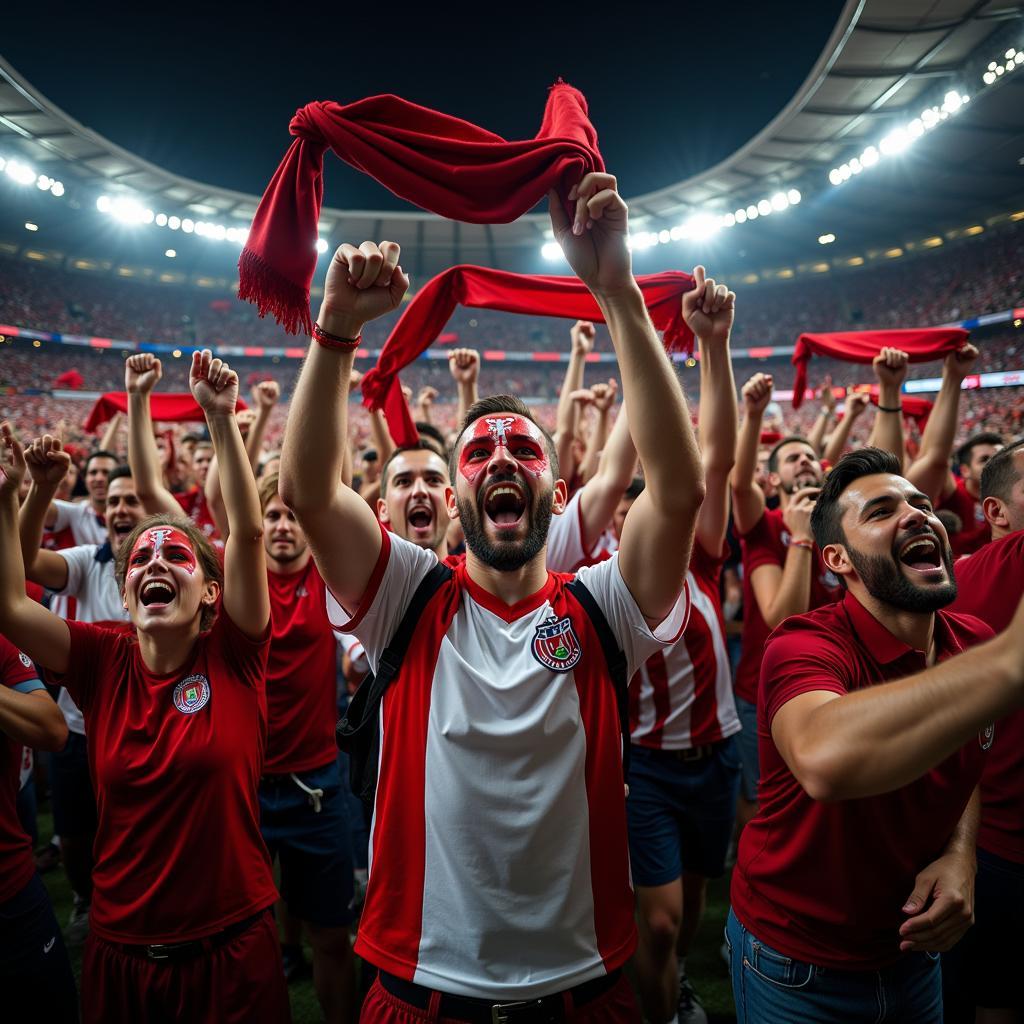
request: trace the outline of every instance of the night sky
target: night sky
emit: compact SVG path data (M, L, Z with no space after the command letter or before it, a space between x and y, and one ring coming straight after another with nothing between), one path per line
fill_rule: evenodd
M392 4L337 5L287 4L268 14L257 5L221 10L175 3L156 14L119 13L110 5L91 13L62 4L8 5L0 52L31 84L76 119L137 154L175 173L248 193L261 193L290 141L286 127L296 108L314 99L348 101L387 91L465 118L509 138L532 137L539 126L548 85L560 75L586 94L606 162L627 197L670 184L715 164L759 131L792 97L823 48L843 5L840 0L755 5L724 0L714 5L621 2L614 4L423 4L411 9ZM402 209L408 207L370 179L334 161L326 176L326 202L344 208Z

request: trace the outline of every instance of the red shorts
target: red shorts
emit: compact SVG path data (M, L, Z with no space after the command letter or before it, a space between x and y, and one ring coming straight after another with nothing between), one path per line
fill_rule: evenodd
M128 952L90 933L85 944L81 976L83 1024L254 1024L288 1024L291 1018L289 1000L275 923L269 909L250 927L212 951L182 962L156 961Z
M624 973L615 985L597 998L577 1008L569 1000L565 1020L574 1024L641 1024L641 1015L632 990ZM385 990L378 978L370 989L363 1004L359 1024L422 1024L427 1021L436 1024L452 1020L404 1002Z

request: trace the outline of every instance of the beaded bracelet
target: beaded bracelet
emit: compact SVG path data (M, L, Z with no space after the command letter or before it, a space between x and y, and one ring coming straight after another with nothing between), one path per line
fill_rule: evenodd
M361 343L361 334L354 339L348 339L327 332L318 323L314 323L312 334L314 341L326 348L343 351L351 351L357 349Z

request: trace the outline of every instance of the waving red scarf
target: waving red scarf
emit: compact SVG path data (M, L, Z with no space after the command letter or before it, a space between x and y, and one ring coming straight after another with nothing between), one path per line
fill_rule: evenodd
M917 396L904 393L900 395L900 402L904 418L914 420L921 429L925 426L933 408L933 404L930 400ZM867 393L872 404L878 406L880 395L880 386L876 383L869 385L859 385L854 387L852 391Z
M317 224L323 199L323 154L328 147L349 164L370 175L400 197L424 209L458 221L487 224L512 222L531 209L554 187L563 197L588 172L605 170L585 99L578 90L560 81L551 87L540 131L534 139L512 142L463 120L384 94L343 106L331 101L314 102L298 110L288 130L296 138L264 193L239 261L240 278L239 297L256 303L261 317L270 311L289 333L310 332L309 290L316 263Z
M926 329L909 329L803 334L798 338L791 361L796 368L792 406L797 409L802 403L807 385L807 365L813 353L848 362L870 364L883 347L893 347L907 352L911 363L926 362L942 358L946 355L963 347L969 335L966 330L959 328L930 328Z
M361 385L366 407L383 410L392 436L398 444L415 443L417 436L397 375L436 340L457 306L603 322L601 310L587 287L575 277L525 275L462 264L433 277L412 299L382 348L376 367L365 374ZM692 275L678 271L668 271L636 278L654 325L663 332L666 349L692 352L694 336L682 317L681 296L695 287Z
M184 393L159 393L150 395L151 414L154 422L202 422L205 418L205 414L190 392ZM96 401L85 422L84 429L91 432L118 413L127 413L128 401L126 392L111 392L103 395ZM240 397L236 404L236 411L247 409L246 403Z

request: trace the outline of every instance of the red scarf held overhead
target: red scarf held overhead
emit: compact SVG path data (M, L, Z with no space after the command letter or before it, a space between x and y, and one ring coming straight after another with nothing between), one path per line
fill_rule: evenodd
M967 342L968 332L960 328L928 328L826 333L800 334L791 360L796 369L792 403L794 408L799 408L803 401L807 383L807 365L812 355L817 354L848 362L870 364L884 347L892 347L907 352L911 363L926 362L943 358L949 353L959 350Z
M392 438L400 445L416 443L417 435L397 374L423 353L438 337L457 306L604 322L599 306L586 286L575 277L525 275L462 264L435 276L414 296L383 346L376 366L365 374L361 386L366 407L383 410ZM692 352L694 336L682 317L682 294L694 288L693 276L679 271L668 271L636 278L655 327L663 331L666 349Z
M203 422L206 415L190 393L185 393L160 393L150 395L151 416L154 422ZM111 392L103 395L96 401L85 422L84 429L91 432L109 420L117 413L128 413L128 398L126 392ZM247 408L246 404L240 397L236 404L236 412Z
M328 149L402 198L430 212L458 221L482 224L510 223L531 209L554 187L563 198L586 173L605 170L585 99L578 90L560 81L551 87L540 131L533 140L509 141L459 118L422 107L392 95L373 96L344 106L332 101L316 101L298 110L288 129L296 137L262 197L239 261L239 298L256 303L260 316L269 312L291 333L312 331L309 288L316 263L317 225L323 197L323 154Z
M933 404L930 400L904 393L899 396L904 418L915 420L921 429L925 426L932 410ZM877 406L879 403L880 387L877 383L870 385L860 385L853 388L854 392L866 392L869 396L871 403Z

